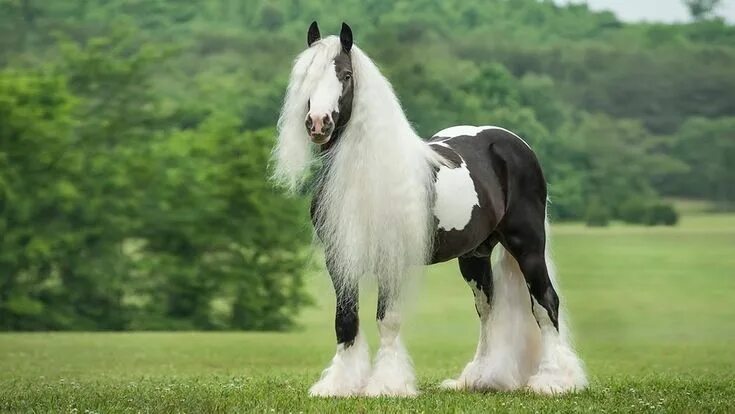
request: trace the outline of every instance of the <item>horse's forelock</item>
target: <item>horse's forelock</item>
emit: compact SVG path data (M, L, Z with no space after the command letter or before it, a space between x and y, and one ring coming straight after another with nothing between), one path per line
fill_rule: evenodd
M278 137L273 156L275 163L274 180L291 190L296 190L302 185L314 158L314 151L303 123L307 112L307 102L321 75L338 54L341 48L339 40L336 36L330 36L316 42L296 57L292 68L286 93L277 126Z

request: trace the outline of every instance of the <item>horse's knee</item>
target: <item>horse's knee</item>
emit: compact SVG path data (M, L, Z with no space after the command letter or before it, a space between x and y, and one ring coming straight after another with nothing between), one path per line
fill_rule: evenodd
M489 314L493 295L493 279L489 258L485 257L460 257L458 261L461 273L464 279L472 290L475 301L476 312L480 318L484 318Z

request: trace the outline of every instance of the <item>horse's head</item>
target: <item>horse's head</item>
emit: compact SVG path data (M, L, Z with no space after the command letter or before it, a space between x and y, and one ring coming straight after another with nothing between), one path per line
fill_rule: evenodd
M321 75L307 103L307 113L305 121L305 126L313 143L321 145L325 144L332 139L334 132L344 127L347 123L351 116L354 88L354 82L352 74L352 61L350 52L353 44L352 29L343 22L340 35L341 50L333 61ZM309 47L321 39L320 33L316 22L313 22L309 28L307 36L307 43Z

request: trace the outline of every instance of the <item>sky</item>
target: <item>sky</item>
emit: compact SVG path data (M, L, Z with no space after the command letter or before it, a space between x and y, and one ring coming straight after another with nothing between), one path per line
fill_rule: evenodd
M645 21L668 22L685 22L691 19L688 10L684 5L682 0L588 0L584 1L580 0L556 0L561 4L570 2L575 3L587 3L592 10L612 10L622 21ZM731 24L735 23L735 0L723 0L716 14L723 17Z

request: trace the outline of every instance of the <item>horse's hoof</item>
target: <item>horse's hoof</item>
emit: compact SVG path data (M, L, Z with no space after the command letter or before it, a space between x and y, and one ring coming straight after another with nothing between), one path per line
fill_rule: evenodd
M345 386L345 384L336 384L323 381L319 381L309 389L309 396L314 397L349 397L362 395L360 387L350 386Z
M460 381L456 379L453 379L449 378L451 379L446 379L442 381L439 387L442 389L447 390L459 390L463 388Z
M577 390L573 382L568 379L561 376L544 374L539 374L531 377L528 382L527 387L530 390L538 394L549 395L559 395L573 392Z
M363 391L364 396L379 397L379 396L396 397L413 397L418 395L418 392L413 375L410 371L380 370L379 366L368 381ZM383 364L383 368L387 367Z
M388 397L414 397L419 394L414 384L410 383L404 384L382 384L375 382L369 382L363 391L363 395L371 397L379 397L383 396Z

